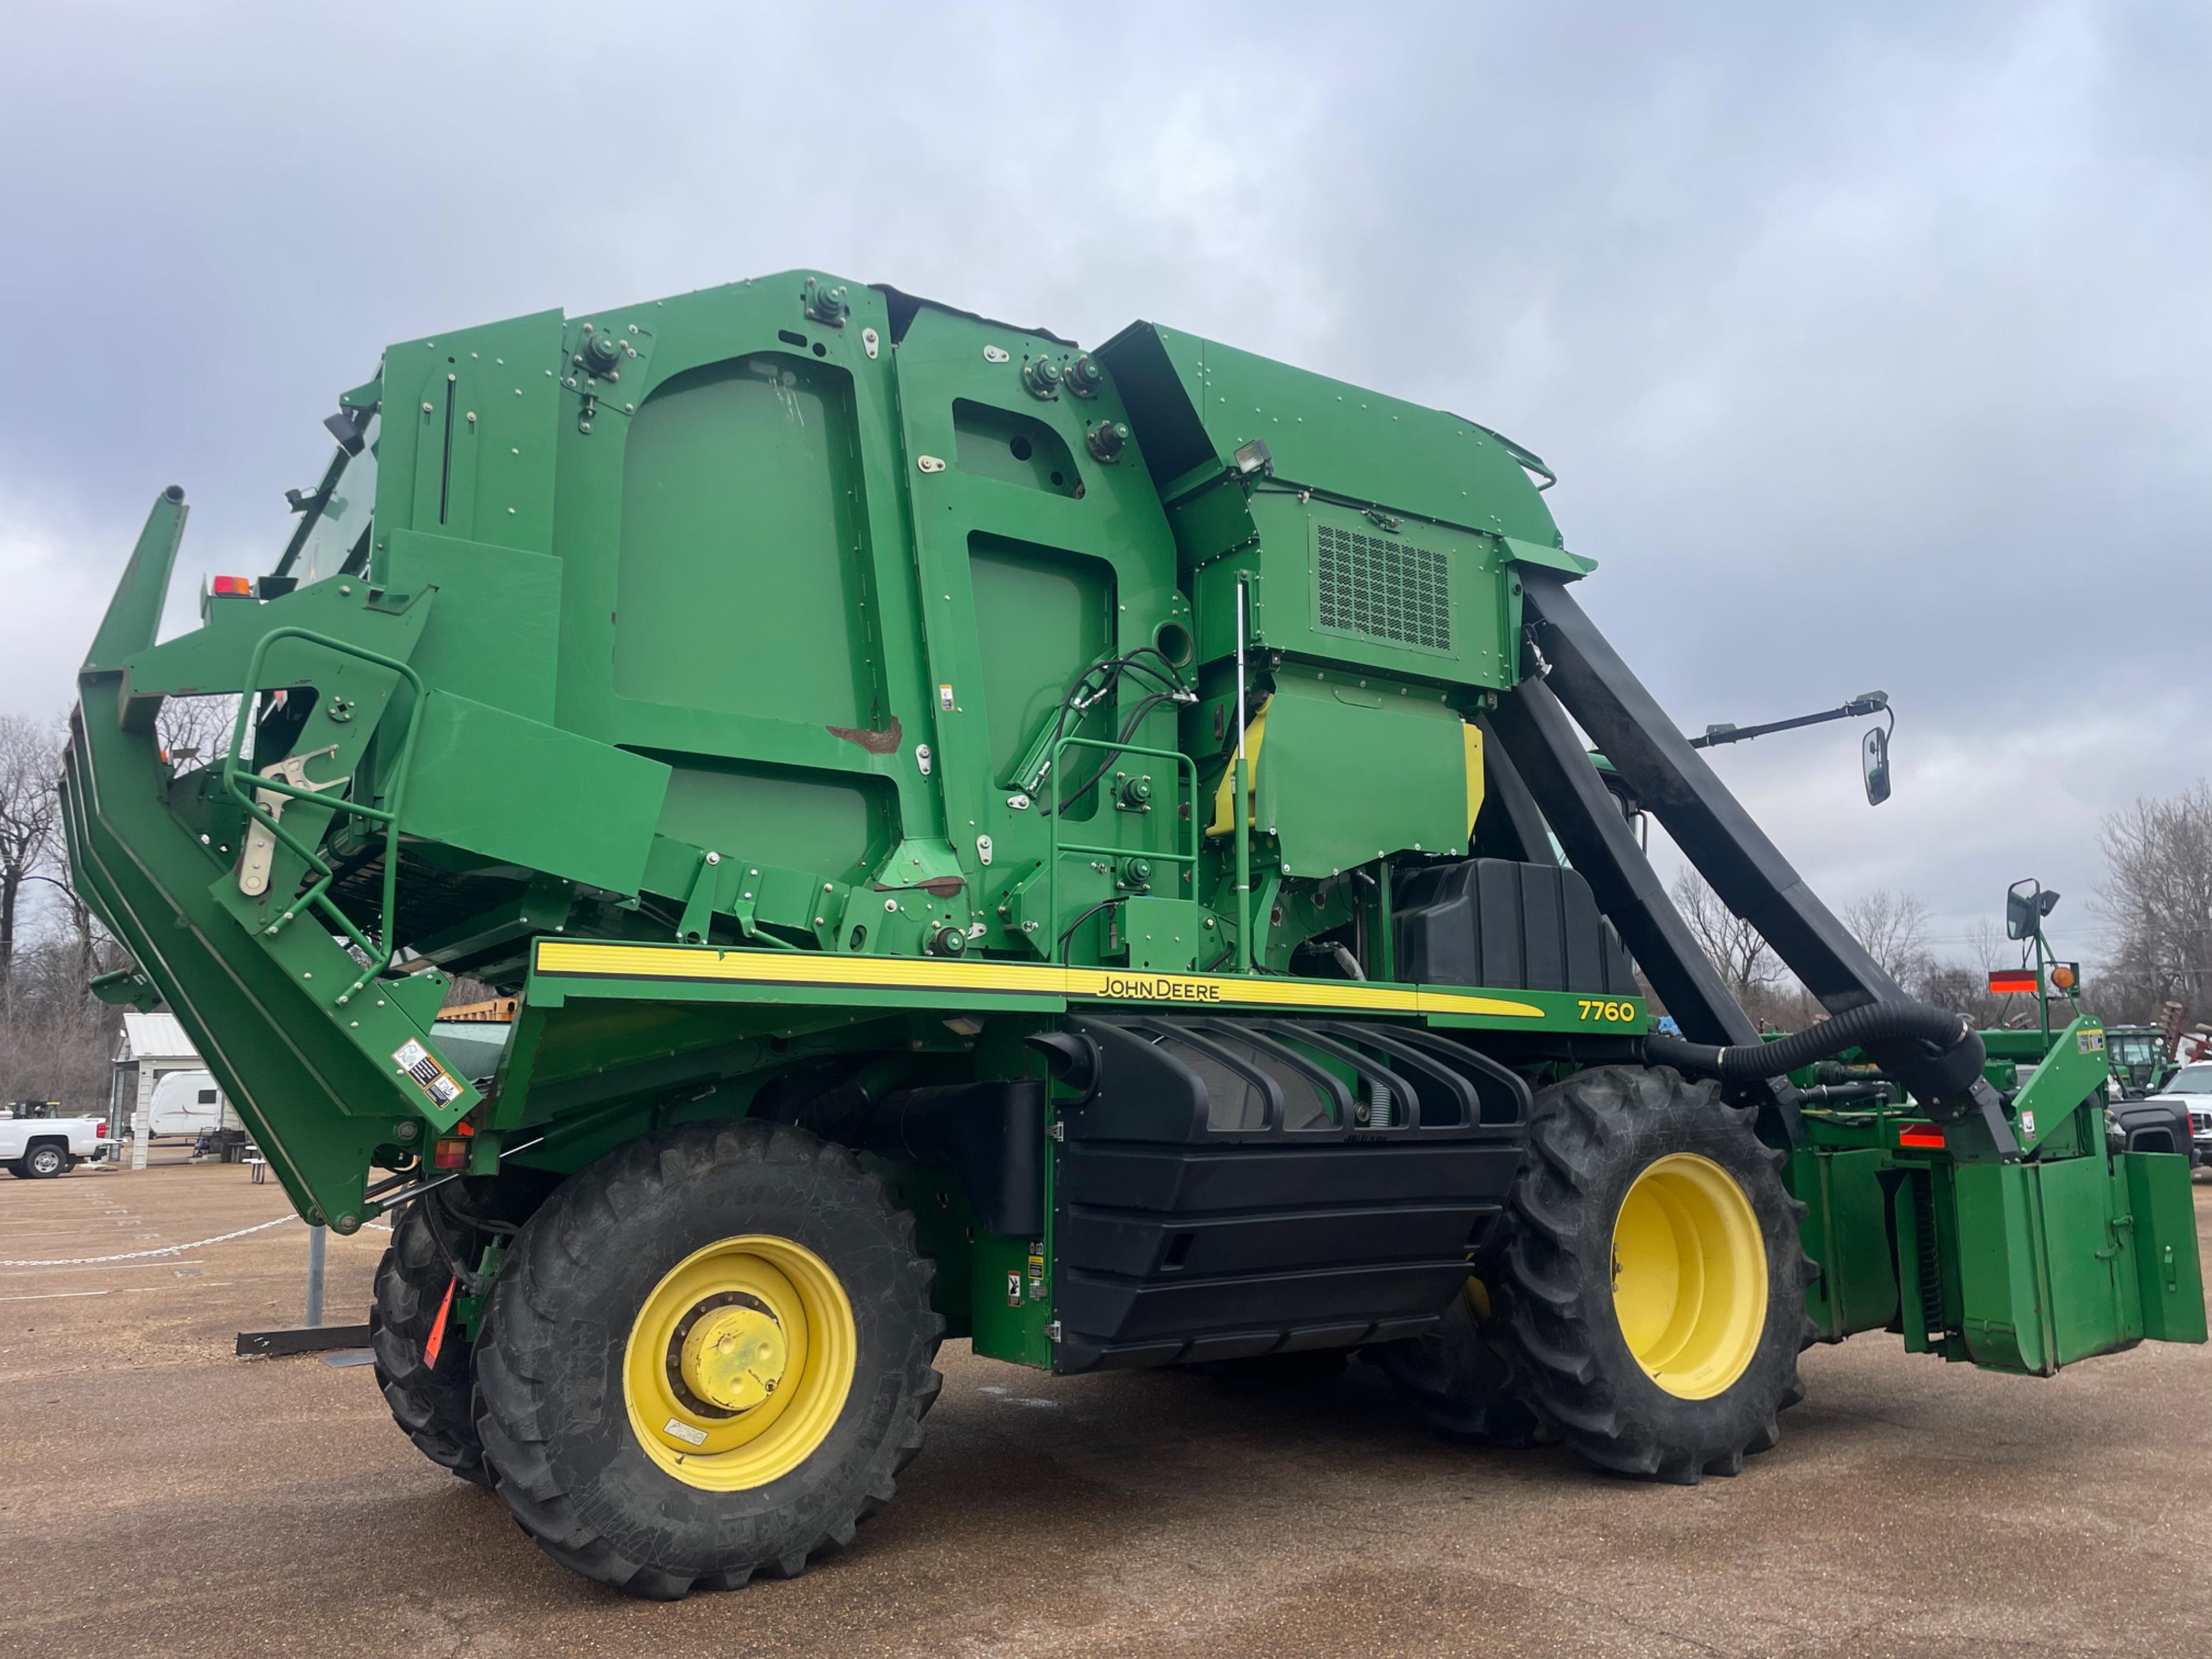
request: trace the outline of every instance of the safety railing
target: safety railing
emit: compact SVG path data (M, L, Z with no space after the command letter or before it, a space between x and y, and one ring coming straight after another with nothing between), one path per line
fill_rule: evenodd
M1107 768L1117 756L1171 763L1176 769L1177 799L1173 802L1177 844L1188 838L1188 850L1161 852L1150 848L1067 842L1061 841L1062 812L1076 798L1057 800L1050 810L1049 861L1047 876L1048 913L1053 926L1059 927L1058 887L1063 855L1107 859L1111 879L1120 883L1120 860L1133 858L1154 860L1194 872L1198 863L1198 787L1196 762L1179 750L1139 747L1114 739L1069 735L1053 744L1051 776L1064 781L1068 777L1061 761L1066 750L1083 748L1108 751ZM1064 963L1066 950L1083 920L1130 895L1117 895L1087 910L1056 935L1047 960ZM1083 793L1105 781L1103 766ZM1111 800L1102 804L1103 811L1121 811Z
M306 910L318 910L355 945L369 963L336 1000L343 1006L376 975L392 957L399 844L399 823L418 720L427 696L420 677L407 663L306 629L283 626L264 635L252 655L222 772L222 786L276 842L301 858L314 878L313 886L293 901L263 931L272 938ZM243 744L261 692L260 677L270 646L291 637L395 672L413 690L386 807L258 775L242 768ZM285 830L279 817L262 806L256 797L260 791L309 801L385 825L385 854L377 939L374 945L329 896L336 871L319 853Z

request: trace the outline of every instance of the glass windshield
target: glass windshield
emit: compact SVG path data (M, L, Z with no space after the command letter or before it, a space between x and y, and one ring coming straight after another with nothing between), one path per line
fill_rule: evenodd
M370 418L361 453L348 458L341 448L334 457L334 465L342 462L325 506L314 516L295 555L281 569L281 574L294 576L303 586L340 573L359 550L366 551L364 543L374 503L380 415Z
M2183 1068L2176 1073L2167 1085L2166 1093L2212 1094L2212 1065L2192 1065Z

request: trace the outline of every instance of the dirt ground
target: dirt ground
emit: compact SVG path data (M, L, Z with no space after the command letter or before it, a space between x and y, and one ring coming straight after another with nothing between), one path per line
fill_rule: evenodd
M1611 1480L1556 1451L1481 1452L1446 1445L1342 1383L1295 1395L1246 1395L1182 1373L1056 1380L947 1350L929 1446L850 1552L799 1578L670 1606L635 1603L574 1578L538 1554L493 1498L425 1462L392 1425L366 1367L232 1357L234 1332L299 1321L307 1238L295 1222L174 1259L77 1267L0 1268L1 1653L45 1655L802 1656L1425 1655L1787 1656L2212 1655L2212 1350L2153 1346L2033 1382L1946 1366L1873 1334L1807 1356L1809 1401L1784 1419L1784 1443L1737 1478L1680 1490ZM0 1259L102 1255L198 1238L285 1213L282 1193L234 1168L171 1166L0 1184ZM330 1318L362 1318L382 1233L331 1242ZM2200 1236L2212 1234L2212 1188L2198 1188Z

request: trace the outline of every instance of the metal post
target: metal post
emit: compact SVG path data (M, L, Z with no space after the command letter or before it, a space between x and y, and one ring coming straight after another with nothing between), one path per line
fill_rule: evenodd
M1376 861L1378 921L1377 934L1380 969L1371 963L1368 969L1370 978L1395 981L1398 972L1395 948L1391 865L1386 857Z
M2047 956L2044 936L2039 924L2033 937L2037 978L2037 995L2044 1054L2047 1056L2051 1046L2051 1033L2049 1005L2049 989L2046 973Z
M1236 846L1239 972L1252 972L1258 958L1252 938L1250 859L1250 835L1249 819L1249 770L1246 745L1246 583L1241 575L1236 586L1237 604L1235 668L1237 682L1237 745L1234 787L1234 825Z
M151 1138L149 1084L153 1076L150 1062L142 1059L137 1064L131 1126L133 1132L130 1169L141 1171L148 1167L149 1142Z
M309 1228L308 1261L304 1325L311 1329L323 1324L325 1276L327 1231L324 1225L315 1224Z

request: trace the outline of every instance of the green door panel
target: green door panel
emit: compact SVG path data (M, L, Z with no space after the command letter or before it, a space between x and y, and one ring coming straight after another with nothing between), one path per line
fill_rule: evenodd
M2134 1218L2134 1251L2145 1335L2156 1340L2203 1343L2208 1336L2205 1300L2197 1237L2197 1221L2186 1156L2129 1152L2119 1158L2126 1176L2128 1208Z
M2048 1262L2049 1312L2057 1362L2061 1366L2141 1339L2141 1319L2129 1228L2113 1226L2109 1206L2115 1195L2103 1158L2079 1158L2032 1166Z
M981 659L991 776L1002 785L1038 731L1059 707L1076 672L1108 653L1113 643L1114 568L1103 561L980 533L970 538L969 564ZM1106 725L1103 708L1085 718L1079 734L1102 737Z
M827 726L872 728L880 708L858 485L859 456L850 383L844 371L787 354L761 352L695 370L659 386L631 421L624 457L613 666L613 689L623 697Z
M1370 688L1354 677L1305 678L1282 673L1269 702L1255 781L1256 825L1279 838L1285 875L1324 876L1401 851L1461 854L1467 838L1467 747L1461 717L1432 694Z

